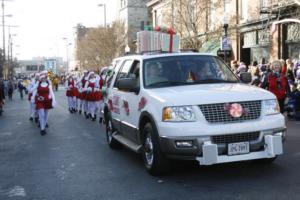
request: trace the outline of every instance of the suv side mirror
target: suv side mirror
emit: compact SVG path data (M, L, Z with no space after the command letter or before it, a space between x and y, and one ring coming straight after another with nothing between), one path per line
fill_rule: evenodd
M249 83L253 80L252 79L251 73L245 72L243 73L241 73L240 76L240 80L244 83Z
M126 91L138 93L139 92L139 88L137 82L138 80L134 77L135 78L132 77L128 78L123 78L119 80L118 79L117 85L118 89L122 90L126 90Z

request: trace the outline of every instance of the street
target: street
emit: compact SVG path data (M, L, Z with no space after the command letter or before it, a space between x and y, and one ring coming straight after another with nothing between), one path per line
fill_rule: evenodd
M28 111L29 104L26 98L21 100L16 92L12 102L7 102L4 108L4 112L0 119L0 200L10 199L49 200L59 200L120 199L154 199L231 199L300 199L300 175L299 171L300 161L300 122L288 121L288 131L284 149L284 155L279 157L272 165L248 162L224 164L204 167L194 162L174 162L173 172L161 177L153 177L146 172L141 157L124 148L119 150L111 150L106 143L105 130L99 123L88 120L78 114L70 114L67 110L65 91L61 90L55 93L58 104L54 110L50 110L48 134L41 137L39 130L34 122L29 122Z

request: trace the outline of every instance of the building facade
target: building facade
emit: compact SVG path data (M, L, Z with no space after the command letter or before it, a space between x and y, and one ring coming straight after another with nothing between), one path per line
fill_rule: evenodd
M284 59L290 58L294 59L298 58L300 51L300 28L299 23L288 22L280 23L273 27L272 24L285 19L299 19L300 14L299 7L296 0L150 0L147 4L152 16L153 25L162 25L175 27L182 39L196 37L199 42L199 48L215 53L220 49L220 37L225 34L224 24L228 24L228 29L227 34L231 42L231 60L238 60L249 64L254 61L259 61L263 58L267 61L283 58ZM189 21L181 21L194 27L195 31L191 28L180 25L180 20L186 16L190 19L196 18ZM185 8L186 13L182 13ZM198 34L191 34L193 32Z
M119 8L118 19L124 22L128 33L130 33L129 35L129 39L134 40L136 39L136 32L138 32L145 25L149 24L150 20L150 16L146 5L148 1L149 0L119 0Z
M63 73L64 64L63 62L63 58L59 57L51 57L47 58L43 57L35 57L37 58L33 58L30 60L19 60L18 62L18 66L15 70L16 75L20 77L24 77L28 76L33 73L45 70L50 71L51 71L55 74L59 74Z

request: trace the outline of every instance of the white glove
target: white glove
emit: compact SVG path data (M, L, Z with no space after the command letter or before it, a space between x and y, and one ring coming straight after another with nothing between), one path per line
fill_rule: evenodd
M53 101L52 99L52 106L53 108L56 107L56 103L57 105L56 101Z
M89 87L86 89L90 92L93 90L91 89L93 88Z
M30 103L35 103L35 99L31 97L30 101L32 102Z

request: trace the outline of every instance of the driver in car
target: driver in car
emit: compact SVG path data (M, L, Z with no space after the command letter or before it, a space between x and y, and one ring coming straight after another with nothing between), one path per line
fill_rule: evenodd
M147 85L150 85L156 83L168 81L168 79L160 75L160 70L158 64L154 62L153 62L149 64L147 69L148 69Z

